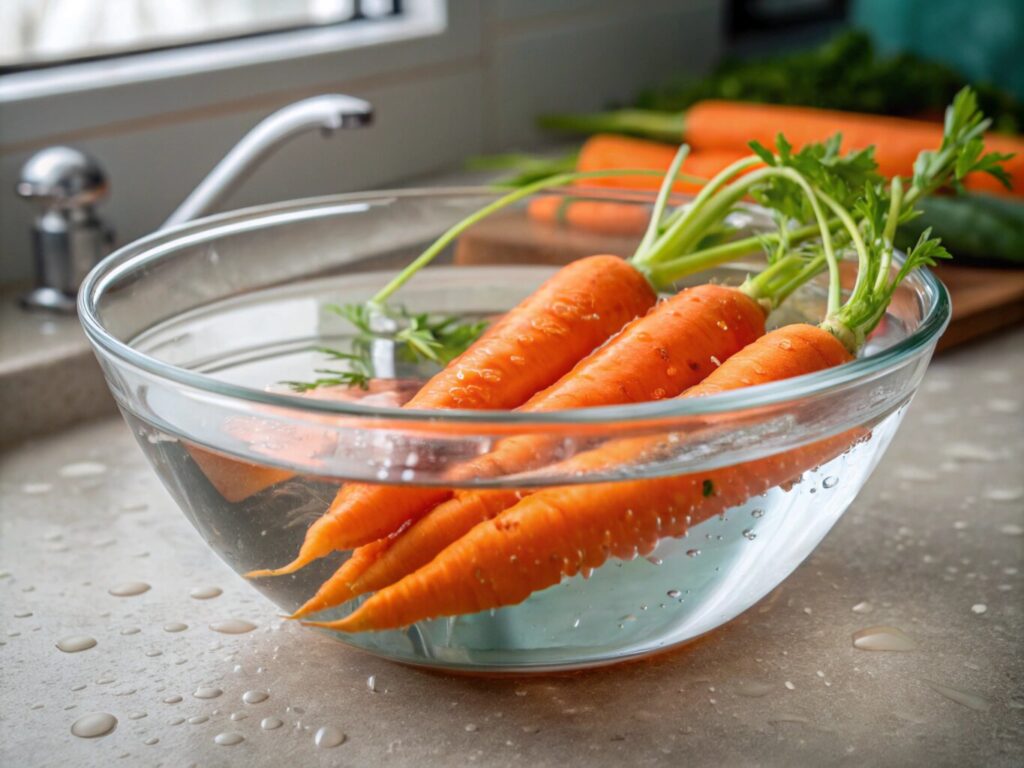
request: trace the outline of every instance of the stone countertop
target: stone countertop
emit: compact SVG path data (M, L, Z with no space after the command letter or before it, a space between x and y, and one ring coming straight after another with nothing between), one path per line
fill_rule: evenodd
M29 443L0 457L0 765L463 765L500 766L637 765L1020 765L1024 758L1024 473L1024 332L1018 331L936 360L888 455L850 510L807 562L760 604L700 642L653 659L574 675L503 679L448 676L407 668L368 656L277 618L275 608L211 555L163 490L121 421L107 419ZM917 643L909 654L854 650L852 632L879 623L899 627ZM88 740L71 735L72 723L93 712L111 713L119 722L109 735ZM210 624L235 618L253 622L255 631L220 635ZM54 644L71 636L94 637L95 647L64 654ZM348 737L342 745L324 749L313 742L321 726ZM131 581L152 585L142 595L115 597L108 590ZM211 600L194 599L189 590L212 585L224 592ZM239 734L244 740L230 746L216 743L218 734ZM268 692L263 702L244 703L246 691ZM211 699L193 695L202 686L223 691ZM283 721L274 731L260 728L265 717Z

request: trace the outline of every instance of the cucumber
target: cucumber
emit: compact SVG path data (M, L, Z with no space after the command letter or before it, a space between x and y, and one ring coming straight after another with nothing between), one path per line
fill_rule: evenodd
M940 237L947 248L953 255L956 263L968 262L989 265L1024 266L1024 203L1006 198L974 193L956 196L923 198L918 205L923 214L901 227L897 245L903 249L912 245L926 228L931 227L933 235Z

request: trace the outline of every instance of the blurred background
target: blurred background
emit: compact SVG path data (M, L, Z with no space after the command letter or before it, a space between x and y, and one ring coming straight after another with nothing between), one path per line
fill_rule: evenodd
M13 194L23 164L40 149L63 143L90 152L106 172L110 196L99 207L121 244L154 230L247 130L276 108L316 93L341 92L367 99L376 107L374 127L325 142L314 134L300 137L269 157L226 204L233 208L274 200L432 180L437 173L462 170L469 158L515 150L564 159L582 138L538 126L539 115L635 106L675 114L703 97L774 101L936 118L954 90L967 81L982 87L984 105L1002 131L1017 132L1022 126L1024 1L986 0L984 6L952 0L342 0L4 0L0 5L0 284L23 287L33 280L31 228L39 207ZM520 158L510 170L529 170L529 158Z

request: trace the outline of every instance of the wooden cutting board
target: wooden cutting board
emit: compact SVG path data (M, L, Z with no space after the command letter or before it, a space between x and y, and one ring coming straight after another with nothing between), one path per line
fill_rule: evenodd
M462 235L456 247L454 261L459 264L562 264L579 257L599 253L630 254L636 249L637 237L600 235L566 227L532 221L521 212L510 212L481 222ZM1013 326L1024 324L1024 269L1001 269L942 265L934 271L947 287L952 299L953 315L950 325L938 345L938 350L945 350Z

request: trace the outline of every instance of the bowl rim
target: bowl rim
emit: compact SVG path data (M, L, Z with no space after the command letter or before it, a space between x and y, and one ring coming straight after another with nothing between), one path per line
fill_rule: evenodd
M370 420L385 428L390 424L429 424L432 432L445 423L497 424L520 427L551 425L614 425L728 413L733 414L779 405L811 396L825 395L874 379L931 349L950 321L951 305L947 289L931 271L920 267L904 281L925 301L927 311L916 330L890 347L833 368L780 381L697 398L670 398L652 402L598 406L579 409L529 413L513 410L433 410L361 405L355 402L304 397L298 394L263 390L228 382L164 362L137 350L108 333L96 313L105 291L114 286L119 278L148 263L171 257L182 247L200 244L223 236L305 220L332 216L372 203L392 202L404 198L494 196L501 193L484 186L450 186L343 193L282 201L223 212L152 233L116 249L90 271L81 285L77 302L79 319L95 349L149 375L212 395L290 411L294 414L335 415ZM646 191L600 189L599 193L608 200L642 201L654 197ZM580 195L581 188L551 190L545 193Z

